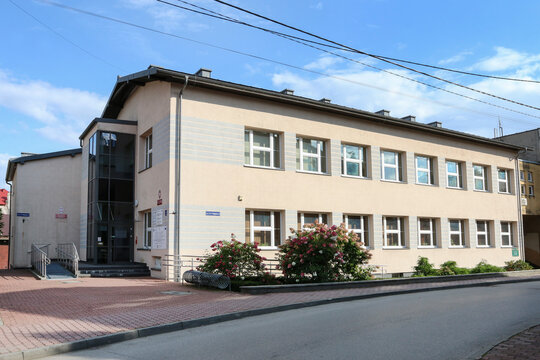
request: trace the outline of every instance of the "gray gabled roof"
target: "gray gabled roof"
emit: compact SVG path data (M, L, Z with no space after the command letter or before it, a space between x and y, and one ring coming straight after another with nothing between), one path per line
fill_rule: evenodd
M17 164L23 164L26 162L47 159L64 156L75 156L82 153L82 148L76 148L74 149L66 150L54 152L24 156L19 157L10 159L8 162L5 181L12 181L14 176Z
M518 146L483 137L439 127L378 114L294 95L290 95L275 91L199 76L171 70L151 65L147 70L142 71L118 78L116 83L103 112L102 118L116 118L131 94L137 87L153 81L165 81L175 83L185 84L188 77L188 86L192 86L243 95L291 105L304 107L330 113L338 114L366 121L372 121L392 126L408 128L423 132L485 144L517 151L523 148Z

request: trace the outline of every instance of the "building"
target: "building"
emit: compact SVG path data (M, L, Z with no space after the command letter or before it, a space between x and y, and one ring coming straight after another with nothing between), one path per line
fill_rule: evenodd
M9 209L10 205L9 200L9 191L5 189L0 189L0 213L2 214L2 218L0 221L2 223L2 227L0 229L0 269L7 269L9 261L9 230L10 226L9 225L10 221L9 216Z
M520 173L520 191L522 199L522 205L525 260L537 267L540 267L540 198L536 196L535 190L535 182L540 181L540 128L504 136L499 138L502 141L524 147L527 151L522 151L519 156L521 160L519 161Z
M417 123L414 117L394 118L386 110L373 113L332 104L328 99L315 100L296 96L290 89L278 92L212 79L210 70L202 69L193 75L151 66L147 70L118 78L101 118L94 119L80 136L82 149L81 168L79 199L80 228L79 251L82 259L96 263L144 262L150 266L154 277L168 278L161 265L173 256L200 255L215 241L227 239L233 232L239 241L258 242L269 259L287 238L288 230L316 221L334 224L344 223L359 234L373 254L372 264L385 266L386 272L409 273L420 255L437 264L453 259L461 266L472 267L482 260L498 265L523 255L517 173L519 146L446 129L439 123L427 124ZM17 198L17 180L13 177L14 191Z

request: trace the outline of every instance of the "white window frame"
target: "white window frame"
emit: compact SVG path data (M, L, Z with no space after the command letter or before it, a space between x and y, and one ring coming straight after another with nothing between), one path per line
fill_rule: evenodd
M434 185L433 166L433 158L428 156L420 155L416 155L415 157L416 175L416 184L425 185ZM419 157L427 160L427 168L423 168L419 167L418 162ZM419 181L419 173L427 173L428 182L424 183Z
M520 187L521 192L521 196L525 196L527 195L526 190L526 186L523 184L521 184Z
M245 210L249 211L250 221L250 232L249 230L250 238L250 243L253 244L255 243L254 239L254 235L255 231L270 231L271 237L271 246L265 246L259 245L259 249L277 249L276 241L275 236L275 216L281 216L281 213L278 211L262 209L258 209L256 210ZM254 226L254 212L270 212L270 226ZM281 237L282 230L282 226L280 225L279 237ZM280 220L280 224L282 223ZM281 241L278 242L281 243Z
M147 249L151 249L152 239L152 213L151 211L147 211L145 212L144 213L144 231L143 248ZM150 243L149 241L148 234L150 234Z
M525 180L524 171L522 170L520 170L520 180L523 181Z
M435 219L431 218L418 218L418 248L435 248L437 247L436 240L435 227L434 225ZM421 230L420 224L421 220L427 220L425 219L429 220L430 228L429 230ZM430 239L430 245L422 245L421 242L421 235L429 235Z
M367 235L368 239L366 239L366 234L368 226L368 216L364 215L344 214L343 217L344 217L344 221L346 228L350 231L352 231L358 235L360 239L363 243L365 248L369 248L369 234ZM354 217L359 217L361 220L361 228L359 229L353 229L349 228L349 216Z
M465 242L464 221L460 219L450 219L448 220L449 232L449 248L464 248L465 246ZM452 235L459 235L459 245L452 245ZM457 221L459 225L459 229L458 231L452 230L451 225L452 220L453 221Z
M527 176L528 183L529 182L534 182L533 180L533 176L532 172L528 171Z
M342 144L342 175L349 177L366 178L368 174L364 174L364 163L366 166L366 173L367 171L367 164L365 156L366 148L362 146L349 144ZM347 157L346 146L354 147L358 147L359 155L360 159L352 159ZM347 163L354 163L358 164L359 168L359 175L351 175L347 173Z
M398 151L386 150L381 150L381 179L385 181L398 182L402 182L403 176L400 171L401 167L401 153L397 152ZM390 168L395 169L396 176L395 180L385 178L385 168ZM395 164L386 164L384 160L385 160L384 153L390 153L394 155Z
M308 228L305 228L304 214L306 213L311 214L317 214L318 218L318 220L317 218L319 224L323 223L323 215L326 215L328 222L328 214L323 213L307 212L301 212L299 213L300 217L300 226L301 230L305 230ZM310 222L309 224L311 224ZM327 225L329 225L328 223Z
M489 221L483 220L477 220L476 223L476 246L482 248L486 248L491 247L490 243ZM485 235L486 243L485 245L480 245L479 240L479 236L482 236L480 235ZM479 231L478 228L479 223L484 223L485 225L485 231Z
M320 146L324 144L324 141L311 138L305 138L298 136L297 141L299 148L299 157L300 155L299 163L299 167L298 171L312 173L323 174L327 173L321 171L322 167L322 146ZM317 143L317 154L308 153L303 152L303 140L316 141ZM318 170L316 171L305 170L303 161L304 157L309 157L317 159L317 166ZM327 161L327 159L324 160ZM328 166L325 167L328 168Z
M498 191L500 193L509 194L510 192L509 171L506 169L499 169L501 168L497 169ZM504 184L506 189L506 191L500 191L500 188L501 184ZM500 179L499 175L502 171L505 175L505 179Z
M275 133L258 130L246 129L244 131L248 133L249 143L249 162L244 165L261 168L280 169L280 167L275 167L275 156L274 137L277 136L278 138L278 144L279 142L279 134ZM254 165L254 158L253 154L254 150L266 152L270 153L270 166L258 165ZM256 146L253 141L253 132L259 132L264 134L268 134L270 147ZM281 156L279 149L278 150L278 156Z
M145 169L150 168L152 167L153 161L153 134L151 133L145 137Z
M475 164L473 164L473 176L474 190L476 191L480 191L487 192L487 179L486 175L487 171L487 167L483 165ZM475 173L475 168L478 167L482 169L482 175L478 177ZM482 182L482 189L477 189L476 186L476 180L481 180Z
M501 247L512 247L513 245L512 240L513 242L512 235L512 223L510 222L506 222L502 221L500 224L501 230L500 228L501 240ZM504 242L503 240L505 235L508 236L509 241L508 244L504 244ZM507 225L508 227L508 231L506 232L503 231L503 225Z
M446 162L447 186L448 188L459 189L463 189L463 185L461 165L462 163L455 161L450 160ZM457 178L457 182L458 186L456 187L448 185L450 183L449 179L451 176ZM448 163L452 163L456 164L456 172L450 172L448 169Z
M528 185L528 189L529 191L528 196L530 197L534 197L534 186L532 185Z
M405 239L402 235L402 231L404 235L404 229L401 228L405 226L403 217L393 216L383 216L383 249L402 249L406 248ZM398 240L399 246L389 246L387 242L387 234L398 234ZM397 230L388 230L386 224L387 226L387 218L397 218Z

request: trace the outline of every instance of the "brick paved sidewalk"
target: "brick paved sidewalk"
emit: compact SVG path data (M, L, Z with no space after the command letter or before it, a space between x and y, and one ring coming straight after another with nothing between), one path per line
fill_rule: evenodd
M536 326L524 331L497 345L485 354L481 360L540 360L540 325Z
M502 278L456 281L449 283L423 283L403 284L380 287L256 295L249 295L187 286L150 278L83 278L67 281L37 281L29 272L21 270L0 271L0 358L5 354L96 337L135 329L244 311L341 298L386 294L401 291L416 291L452 286L515 281L516 278ZM540 281L540 275L528 278Z

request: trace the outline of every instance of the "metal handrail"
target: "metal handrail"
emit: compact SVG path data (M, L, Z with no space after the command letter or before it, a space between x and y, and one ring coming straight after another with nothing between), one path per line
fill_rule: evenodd
M78 264L80 259L78 253L77 249L74 243L63 243L61 244L57 244L56 251L57 254L56 259L63 266L67 269L72 271L76 277L79 275L79 269Z
M48 249L48 245L41 245L31 244L31 263L32 267L39 276L43 277L47 277L47 265L51 262L47 255ZM41 250L44 246L47 250L47 253Z

